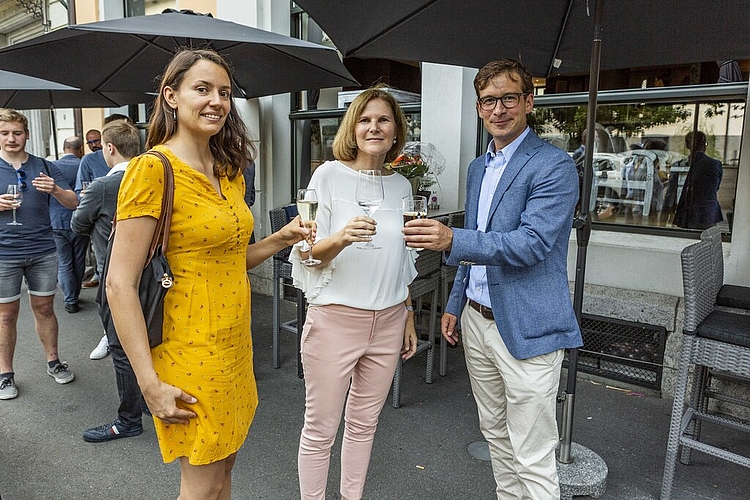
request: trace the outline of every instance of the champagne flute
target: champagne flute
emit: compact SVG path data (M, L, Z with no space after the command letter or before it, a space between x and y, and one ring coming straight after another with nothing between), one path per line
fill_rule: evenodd
M7 194L11 195L14 201L13 204L13 221L6 224L7 225L24 225L16 221L16 209L20 207L23 197L22 192L19 188L18 184L8 184Z
M384 202L384 188L382 178L382 172L379 170L359 170L355 193L356 202L361 206L368 217L371 217L373 212ZM368 241L367 243L356 248L368 250L379 249L383 247L373 245L372 241Z
M304 223L314 221L317 213L318 205L318 201L315 189L299 189L297 192L296 204L298 213ZM312 249L315 242L309 242L308 258L300 262L309 267L320 265L321 261L313 258L313 254Z
M402 204L404 224L412 220L419 219L427 218L427 199L425 196L417 195L409 195L402 198ZM424 248L416 248L407 245L407 249L411 251L420 251Z

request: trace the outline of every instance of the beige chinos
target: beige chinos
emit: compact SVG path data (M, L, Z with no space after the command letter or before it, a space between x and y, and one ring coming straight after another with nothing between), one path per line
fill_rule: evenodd
M555 451L559 439L555 411L555 404L564 352L560 350L523 360L515 359L508 351L493 320L485 318L467 304L461 316L462 331L466 363L478 411L481 431L489 443L498 500L516 499L531 500L546 500L559 499L560 495L556 464Z

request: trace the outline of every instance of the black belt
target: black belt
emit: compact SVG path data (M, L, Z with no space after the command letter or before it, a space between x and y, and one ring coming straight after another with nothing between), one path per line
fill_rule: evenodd
M492 309L469 299L469 306L478 312L486 319L490 320L494 320Z

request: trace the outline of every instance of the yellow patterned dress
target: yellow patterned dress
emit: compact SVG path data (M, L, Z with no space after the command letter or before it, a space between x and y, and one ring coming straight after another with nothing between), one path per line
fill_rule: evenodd
M188 425L168 424L154 418L159 445L165 463L185 455L193 465L209 464L225 458L239 449L245 440L257 406L258 400L252 362L250 287L246 271L246 252L253 226L252 214L244 202L245 183L241 174L231 182L225 177L219 178L223 199L204 175L182 162L167 147L157 146L172 162L175 180L175 195L167 257L174 276L174 286L166 296L163 335L163 343L152 350L154 366L160 379L196 397L198 403L190 405L177 402L198 414ZM159 217L163 190L163 166L157 157L144 155L131 161L124 175L118 198L117 220L146 216Z

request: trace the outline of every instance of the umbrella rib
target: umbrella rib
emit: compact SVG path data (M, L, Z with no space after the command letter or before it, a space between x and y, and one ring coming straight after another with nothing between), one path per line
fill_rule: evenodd
M357 46L347 51L344 57L356 57L357 52L376 41L390 32L396 29L429 8L440 0L431 0L407 15L404 16L399 20L367 39Z
M554 67L557 57L562 41L563 36L565 32L565 28L568 22L573 6L574 0L569 0L567 10L559 31L557 40L555 48L551 58L546 77L550 76Z

